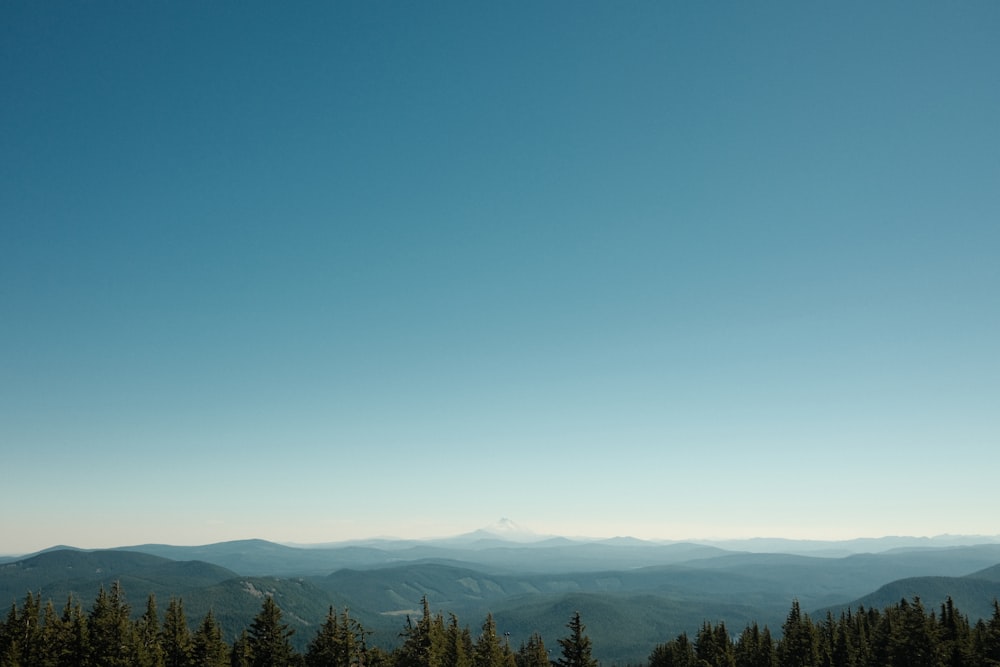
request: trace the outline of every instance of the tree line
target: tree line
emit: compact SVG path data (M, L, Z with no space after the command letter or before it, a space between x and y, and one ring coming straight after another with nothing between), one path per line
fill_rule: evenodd
M272 596L265 596L259 613L232 643L225 641L221 627L210 610L192 632L180 598L171 598L161 622L154 594L148 596L144 612L135 619L120 583L115 582L107 592L102 586L91 608L86 611L72 595L59 611L50 600L43 605L40 597L29 592L20 606L15 602L0 625L0 667L598 667L591 654L591 643L578 613L568 622L569 636L558 640L562 655L553 662L538 632L513 650L508 637L500 638L492 615L488 615L475 639L467 626L461 628L455 615L432 614L426 597L422 601L422 614L416 621L408 616L397 647L391 650L368 645L369 632L345 610L336 612L332 607L303 652L297 651L290 640L295 631L282 619L282 612Z
M1000 606L994 601L992 618L971 624L967 616L958 611L950 597L940 607L938 612L926 610L919 597L904 599L881 610L860 607L855 611L845 611L836 617L829 611L823 620L815 621L801 611L797 601L793 602L778 639L773 638L769 629L751 623L736 636L731 635L724 623L703 623L693 639L684 633L654 648L648 659L648 667L977 667L1000 666Z
M154 595L149 596L143 613L135 618L118 582L107 591L102 587L89 611L71 596L61 610L30 592L21 605L14 603L0 626L0 667L598 667L579 612L567 622L568 636L558 639L559 655L554 661L538 632L513 649L507 636L501 637L489 613L476 636L452 614L432 613L425 597L419 618L407 617L398 645L391 650L368 645L369 632L345 610L330 610L302 653L289 641L294 632L282 619L282 612L272 596L265 596L258 614L233 642L227 642L211 610L192 631L185 615L182 598L171 598L161 622ZM753 622L734 636L724 623L704 622L693 638L685 633L654 647L647 660L650 667L1000 667L1000 606L995 600L992 618L971 623L948 598L938 611L927 611L918 597L878 610L861 607L815 621L794 602L777 638Z

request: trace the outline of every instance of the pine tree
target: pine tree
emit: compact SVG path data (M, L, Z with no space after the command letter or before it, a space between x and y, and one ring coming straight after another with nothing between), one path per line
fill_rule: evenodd
M540 634L535 631L529 638L526 644L522 644L516 654L516 667L550 667L550 662L547 650Z
M850 639L851 625L843 614L835 626L830 656L831 665L835 667L855 667L856 663L854 647Z
M89 637L89 661L96 667L135 667L135 645L132 625L130 621L130 608L125 598L124 592L119 582L115 580L109 593L101 587L88 619Z
M415 624L408 616L406 628L403 633L404 641L396 652L396 663L398 667L442 667L445 654L445 631L442 617L432 615L427 598L423 596L421 600L422 614Z
M870 629L868 645L868 665L890 665L892 660L892 638L895 632L894 627L898 622L898 611L890 607L881 612L873 609L869 611L868 622Z
M86 665L89 652L89 634L86 616L80 603L70 595L62 611L60 618L60 636L56 643L57 649L55 653L55 667L80 667Z
M210 608L191 640L191 664L195 667L226 667L229 663L229 648L223 639L222 632Z
M899 605L900 623L895 626L895 631L891 638L891 662L895 665L907 665L907 667L937 667L936 644L936 628L926 614L919 597L914 597L912 604L903 599Z
M980 621L976 626L974 646L978 664L994 666L1000 665L1000 603L994 598L993 605L993 612L990 619L986 621Z
M17 620L18 614L17 604L13 602L3 623L0 623L0 665L10 665L14 666L19 665L19 649L16 639L18 624Z
M591 655L591 640L585 633L585 627L581 620L579 612L575 612L573 616L566 626L570 631L569 636L558 640L561 647L561 656L556 662L559 667L596 667L598 663Z
M705 622L700 630L695 643L695 654L700 664L704 664L713 667L733 667L734 663L733 647L724 623L720 622L718 626L713 627L710 623Z
M467 627L463 629L459 627L458 620L456 614L450 614L448 626L445 631L445 646L443 660L443 667L472 667L472 661L473 647L470 633Z
M261 610L252 622L249 632L248 645L250 656L250 667L287 667L293 664L295 653L289 639L294 634L294 630L282 622L281 611L271 596L265 596Z
M16 613L16 623L11 633L15 648L11 657L26 667L41 664L44 658L44 643L43 645L40 594L36 597L33 593L29 592L26 596L19 612Z
M230 654L230 667L251 667L252 663L252 657L250 645L250 639L247 631L245 628L234 642Z
M160 627L156 602L154 594L150 593L147 599L147 606L145 612L135 624L136 662L137 667L164 667L163 649L160 640Z
M828 611L823 621L816 625L818 665L821 667L832 667L833 655L838 629L836 621L834 620L832 612Z
M818 664L818 637L815 628L808 615L801 612L798 600L793 600L791 609L783 626L783 636L778 645L778 661L779 667L812 667Z
M943 667L962 667L971 663L971 631L968 619L957 610L951 597L949 595L942 605L938 631L939 653L941 657Z
M46 602L42 612L42 618L39 635L40 649L35 664L41 667L56 667L57 656L60 650L59 645L62 639L63 631L60 618L51 599Z
M693 644L686 633L682 633L674 639L656 646L648 659L649 667L694 667L697 661Z
M745 628L735 644L733 655L736 667L772 667L773 657L773 645L769 630L765 627L763 633L759 628L756 621Z
M473 655L473 667L506 667L506 662L504 650L501 646L492 614L488 614L479 637L474 644Z
M192 667L192 661L192 640L190 630L184 611L182 598L171 598L168 604L161 633L161 642L164 654L164 664L168 667Z
M339 617L330 606L326 619L309 645L305 657L306 665L310 667L354 667L364 664L363 648L365 631L360 624L350 617L346 610Z

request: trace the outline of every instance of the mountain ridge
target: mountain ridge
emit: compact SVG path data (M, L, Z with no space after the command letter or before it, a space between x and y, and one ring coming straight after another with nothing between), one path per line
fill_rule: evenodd
M255 617L263 595L271 595L295 622L299 641L307 641L329 607L349 608L384 648L396 645L404 617L418 611L425 597L434 612L455 613L472 628L489 612L517 641L533 631L557 637L567 620L559 615L569 608L584 614L603 659L632 664L642 663L653 646L683 632L694 633L703 621L725 619L735 630L750 619L778 630L793 599L807 610L843 609L918 592L928 605L937 605L942 594L951 595L964 613L979 615L988 609L1000 578L1000 544L892 550L839 557L725 550L695 543L576 542L564 540L471 547L411 543L383 549L373 547L299 548L258 539L189 547L154 544L107 550L51 549L0 566L0 602L14 602L28 591L61 604L68 594L88 605L97 590L117 581L131 597L133 615L141 611L140 596L182 597L192 622L210 608L225 626L228 640Z

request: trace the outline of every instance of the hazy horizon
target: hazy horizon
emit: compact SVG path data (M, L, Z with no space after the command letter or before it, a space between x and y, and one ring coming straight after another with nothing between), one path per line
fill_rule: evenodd
M707 536L682 538L639 537L627 534L604 535L586 534L575 535L535 531L505 517L497 522L457 533L416 536L384 535L371 535L324 541L305 542L293 540L273 540L261 535L238 537L210 542L175 542L156 540L140 543L98 544L75 544L60 542L20 552L0 553L0 556L21 556L61 547L95 550L141 546L145 544L160 544L184 547L198 547L219 543L261 540L294 547L334 546L398 541L420 543L449 542L466 537L494 538L516 544L525 544L554 539L565 539L582 542L621 539L633 539L654 544L689 543L744 546L757 541L768 544L785 542L802 545L814 542L818 549L823 545L842 545L855 542L868 542L897 541L910 543L937 542L937 546L994 543L1000 541L1000 534L989 535L985 534L889 535L858 536L847 538L792 538L774 535L765 535L742 537ZM511 521L514 532L500 527L498 523Z
M458 534L507 515L538 532L668 539L769 536L831 540L883 535L996 534L1000 446L1000 96L1000 4L984 2L704 3L346 3L295 5L221 2L120 5L4 3L0 13L0 413L0 553L24 553L56 544L208 543L257 537L285 543Z

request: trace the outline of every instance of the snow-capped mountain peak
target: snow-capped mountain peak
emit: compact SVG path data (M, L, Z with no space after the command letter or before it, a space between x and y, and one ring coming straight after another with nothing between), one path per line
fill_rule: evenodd
M530 530L523 527L507 517L503 517L492 524L481 529L481 532L491 534L506 539L516 540L537 538L537 535Z

